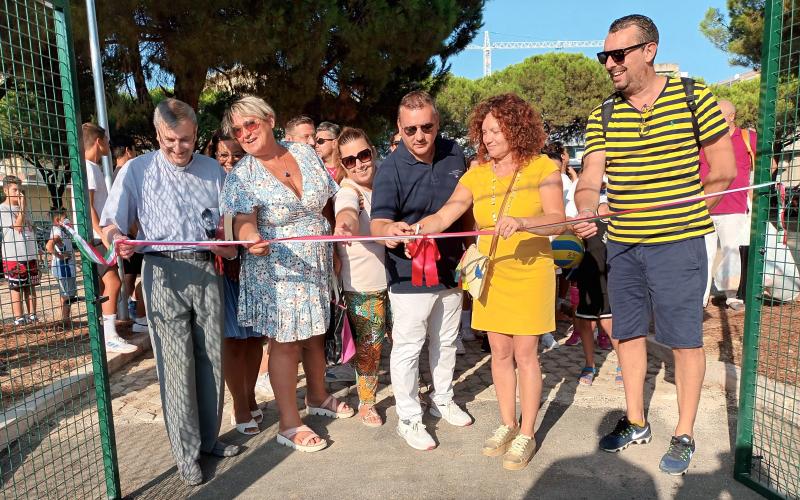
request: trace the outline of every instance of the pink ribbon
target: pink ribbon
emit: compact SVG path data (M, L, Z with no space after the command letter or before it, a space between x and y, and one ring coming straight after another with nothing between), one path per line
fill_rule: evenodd
M435 286L439 284L438 273L436 263L441 257L437 246L434 240L425 235L420 239L409 242L406 246L412 259L412 273L411 280L413 286L423 286L423 276L424 278L425 286Z

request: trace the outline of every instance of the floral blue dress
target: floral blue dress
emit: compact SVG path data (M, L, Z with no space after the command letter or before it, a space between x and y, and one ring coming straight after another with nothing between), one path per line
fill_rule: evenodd
M294 342L325 334L330 318L330 278L332 270L332 246L325 243L297 243L271 244L271 254L261 257L246 253L242 258L238 315L239 324L281 342ZM256 159L249 155L245 156L227 176L221 196L220 211L231 215L248 214L257 211L257 227L262 238L267 239L300 236L330 234L330 224L322 214L323 208L338 188L311 147L304 144L284 144L297 162L302 176L302 198L298 199L295 193L277 179Z

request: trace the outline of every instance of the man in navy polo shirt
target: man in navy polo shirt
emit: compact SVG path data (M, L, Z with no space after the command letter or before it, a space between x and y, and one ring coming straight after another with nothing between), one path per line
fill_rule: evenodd
M437 239L441 259L437 263L438 285L413 286L411 282L411 262L400 240L388 241L386 265L393 321L390 369L399 420L397 431L411 447L421 450L434 449L436 444L422 423L422 408L418 397L419 357L425 338L429 336L429 361L435 389L430 413L458 427L472 424L472 418L453 402L452 382L456 356L455 342L460 320L462 292L457 285L455 269L464 250L462 238ZM431 96L424 91L414 91L402 98L398 111L398 126L402 139L396 150L383 162L375 177L372 196L371 233L377 236L404 236L415 233L410 224L439 210L452 194L466 167L465 156L457 144L438 136L439 116ZM454 225L447 232L461 230Z

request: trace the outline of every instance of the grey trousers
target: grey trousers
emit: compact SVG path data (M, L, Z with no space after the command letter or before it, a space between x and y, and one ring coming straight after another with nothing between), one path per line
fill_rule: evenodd
M197 460L201 451L210 453L218 437L223 406L223 382L221 362L221 350L224 324L223 293L223 278L216 273L213 260L206 261L177 260L146 254L143 265L142 278L145 303L154 355L156 363L165 424L174 457L179 466Z

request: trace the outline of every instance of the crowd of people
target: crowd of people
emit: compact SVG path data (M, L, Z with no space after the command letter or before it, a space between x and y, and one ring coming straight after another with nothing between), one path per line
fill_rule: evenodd
M614 382L625 390L626 414L599 443L609 453L652 440L643 402L647 336L654 318L656 339L674 349L679 420L659 467L669 474L685 474L695 449L693 429L704 373L702 318L718 234L723 262L717 286L735 310L742 306L732 293L740 235L735 230L749 211L746 199L726 197L607 218L624 210L749 184L755 138L735 127L733 105L720 102L701 83L657 75L653 69L660 35L650 18L633 14L613 21L598 58L610 75L616 92L589 115L581 175L568 165L565 147L548 141L539 111L515 94L496 95L480 102L471 113L466 141L477 153L469 163L458 143L439 135L439 114L432 96L413 90L401 99L389 155L378 165L377 150L364 130L299 116L284 123L285 141L276 140L277 113L261 98L244 95L229 106L204 155L194 153L198 124L193 108L174 98L160 102L153 115L159 150L126 158L107 192L97 161L110 150L103 129L87 123L83 129L91 219L96 244L105 248L114 241L137 302L136 322L152 339L168 435L181 477L189 484L201 484L200 452L232 457L241 448L218 440L225 382L233 399L232 423L241 434L256 435L263 417L255 392L260 383L274 393L279 415L278 443L299 451L317 452L329 443L302 421L296 395L299 363L306 377L306 413L340 419L356 416L366 427L382 426L385 418L375 409L382 348L390 343L389 369L397 416L397 433L412 449L431 450L438 446L421 419L425 411L459 428L473 424L473 417L453 400L453 375L459 343L483 332L491 353L491 371L499 408L499 426L483 443L482 454L501 457L505 469L524 469L538 448L533 435L543 386L538 352L561 318L573 322L566 346L582 343L586 361L577 378L589 386L597 376L594 346L617 351L619 362ZM341 289L356 344L353 365L359 406L335 398L326 387L325 334L329 327L333 288ZM114 331L118 273L100 268L106 348L124 352L135 349ZM35 262L22 256L3 268L10 277L26 274L28 281L12 288L15 316L24 322L36 317L29 298L34 288ZM585 254L578 269L556 273L550 239L568 230L584 240ZM490 230L492 236L437 238L435 269L416 277L414 256L431 243L411 235ZM0 206L4 230L24 227L25 203L16 183L5 179L7 201ZM133 246L130 239L183 242L217 240L229 225L232 239L252 242L240 247L213 245ZM420 398L419 362L426 341L433 388L428 404ZM373 236L381 240L328 244L315 241L273 242L277 238L326 236ZM54 227L52 238L53 269L61 269L73 251ZM468 295L463 289L466 254L484 262ZM75 281L63 283L63 314L68 315ZM28 316L22 313L23 296L29 302ZM27 248L13 248L19 256L27 255Z

